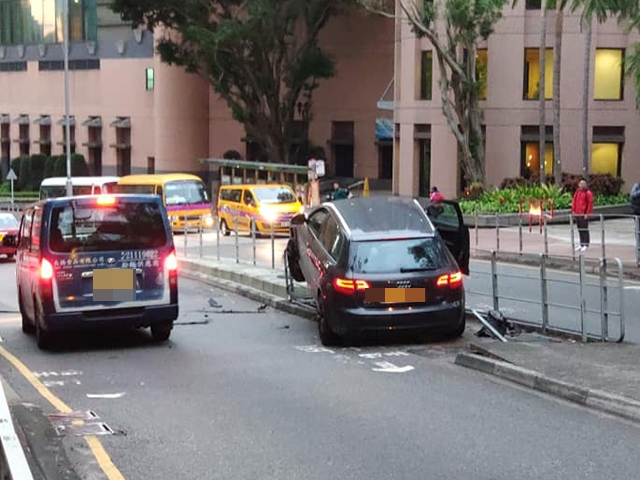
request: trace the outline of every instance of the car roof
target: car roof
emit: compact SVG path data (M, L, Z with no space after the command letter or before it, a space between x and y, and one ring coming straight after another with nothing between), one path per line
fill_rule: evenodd
M401 238L415 238L435 235L435 230L428 217L418 202L411 197L397 196L377 196L357 197L329 202L323 205L333 210L341 220L354 241L367 240Z
M98 176L94 177L84 176L79 177L71 177L72 185L77 186L84 186L101 185L107 183L117 182L120 177L114 176ZM49 186L66 186L67 177L49 177L42 180L40 187Z

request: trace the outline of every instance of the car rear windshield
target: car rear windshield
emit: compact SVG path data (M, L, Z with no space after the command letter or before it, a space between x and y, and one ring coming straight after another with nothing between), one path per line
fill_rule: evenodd
M69 253L75 251L108 251L124 249L150 249L165 246L169 241L162 211L157 203L149 202L122 202L107 206L73 202L67 205L54 207L51 214L51 227L49 244L52 251L60 253Z
M354 242L349 262L350 270L356 273L394 273L416 271L426 271L439 269L445 264L446 258L441 241L433 237L427 238L405 239L392 239Z
M0 214L0 229L3 228L16 228L20 225L19 224L16 218L11 214Z

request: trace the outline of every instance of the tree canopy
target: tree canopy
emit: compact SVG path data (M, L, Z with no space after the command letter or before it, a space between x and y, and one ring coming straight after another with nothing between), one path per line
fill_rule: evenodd
M295 115L296 111L311 112L311 96L321 80L334 76L334 61L319 47L319 34L330 18L344 11L354 0L112 0L112 10L134 26L145 25L152 31L157 27L162 27L162 34L158 44L158 51L163 62L185 67L187 71L204 75L230 108L234 119L244 125L248 139L258 144L271 161L290 161ZM310 120L310 112L304 119Z

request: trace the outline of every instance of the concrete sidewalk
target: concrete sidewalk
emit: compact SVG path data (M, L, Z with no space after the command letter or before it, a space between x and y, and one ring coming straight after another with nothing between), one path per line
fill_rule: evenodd
M583 344L528 333L504 344L490 339L473 338L469 351L458 354L456 363L471 368L608 413L640 421L640 370L636 367L640 354L640 346L635 344ZM272 269L268 267L238 263L233 259L210 260L180 257L181 275L242 295L277 309L309 319L315 318L315 309L304 284L297 284L293 294L299 301L293 302L289 300L283 268Z

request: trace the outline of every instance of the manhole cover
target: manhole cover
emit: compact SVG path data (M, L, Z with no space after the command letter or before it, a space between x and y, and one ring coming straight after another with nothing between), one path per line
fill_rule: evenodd
M101 435L113 435L114 431L109 426L102 422L90 423L86 423L82 422L81 424L69 424L59 425L55 427L56 434L59 436L78 436Z

